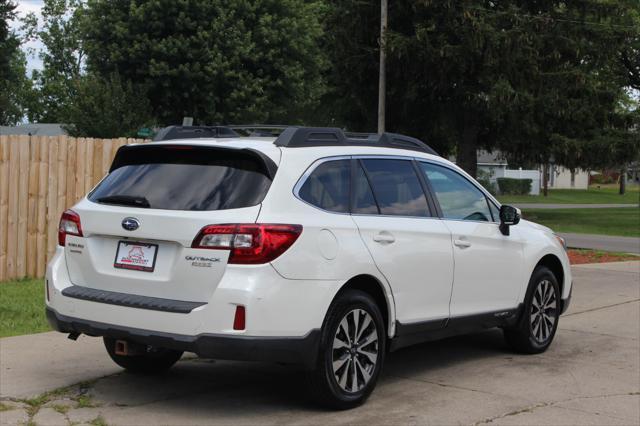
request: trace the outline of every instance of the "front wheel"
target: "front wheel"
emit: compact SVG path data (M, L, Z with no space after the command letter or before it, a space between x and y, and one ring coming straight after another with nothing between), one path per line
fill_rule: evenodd
M151 374L163 372L172 367L181 357L184 352L168 349L151 347L144 345L138 345L143 348L138 354L132 355L121 355L116 353L116 339L104 337L104 344L107 351L112 360L121 367L132 373L147 374Z
M504 329L505 340L517 351L532 354L544 352L550 345L556 333L560 312L559 302L560 298L559 286L556 277L548 268L541 266L535 269L531 278L525 299L522 315L515 327Z
M386 342L386 334L384 322L379 308L369 295L361 291L348 290L337 297L330 307L321 333L320 351L316 368L308 374L311 393L319 403L336 409L346 409L355 407L363 403L374 389L384 361Z

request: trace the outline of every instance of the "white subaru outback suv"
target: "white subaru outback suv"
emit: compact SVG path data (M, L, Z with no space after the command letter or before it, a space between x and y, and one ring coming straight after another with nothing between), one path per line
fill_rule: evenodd
M133 372L154 373L170 368L185 351L209 358L266 361L304 365L313 395L322 403L341 409L360 405L374 389L387 352L416 343L493 327L503 328L506 340L517 352L540 353L552 343L560 316L570 304L572 278L563 241L546 228L521 219L517 208L501 205L469 175L416 139L396 134L349 135L332 128L287 127L276 137L264 137L264 128L242 138L229 127L193 128L170 127L161 132L161 141L121 147L106 177L82 200L61 216L58 247L46 273L46 314L52 326L75 340L80 334L103 337L108 354L117 364Z

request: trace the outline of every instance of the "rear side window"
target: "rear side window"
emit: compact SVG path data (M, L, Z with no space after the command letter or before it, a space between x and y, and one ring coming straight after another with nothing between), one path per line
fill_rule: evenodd
M411 161L407 160L373 159L362 160L370 181L381 214L386 215L413 216L430 216L426 197Z
M138 147L131 147L118 153L111 171L107 176L89 196L90 201L108 204L128 205L169 210L207 211L242 208L257 205L262 201L268 190L272 179L265 161L256 154L236 150L186 146L161 146L143 145ZM137 203L129 203L133 199Z
M328 211L343 213L349 213L350 183L350 160L336 160L325 162L316 167L304 182L298 193L299 197L303 200L315 206Z

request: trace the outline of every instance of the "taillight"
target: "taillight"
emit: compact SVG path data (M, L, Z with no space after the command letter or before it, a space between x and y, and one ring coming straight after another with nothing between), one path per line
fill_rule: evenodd
M79 215L75 212L71 210L66 210L62 215L60 220L58 232L58 242L60 246L65 246L66 240L67 235L83 236L82 231L80 219Z
M205 226L198 234L192 244L192 248L230 250L229 264L258 264L267 263L275 259L287 250L297 239L302 231L302 225L278 224L223 224Z

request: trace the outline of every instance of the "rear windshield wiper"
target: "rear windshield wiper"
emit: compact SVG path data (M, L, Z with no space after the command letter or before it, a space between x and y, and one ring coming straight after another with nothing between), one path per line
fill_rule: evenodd
M111 195L98 198L96 201L100 203L118 205L122 205L138 207L143 208L150 208L150 203L145 197L141 196L117 195Z

